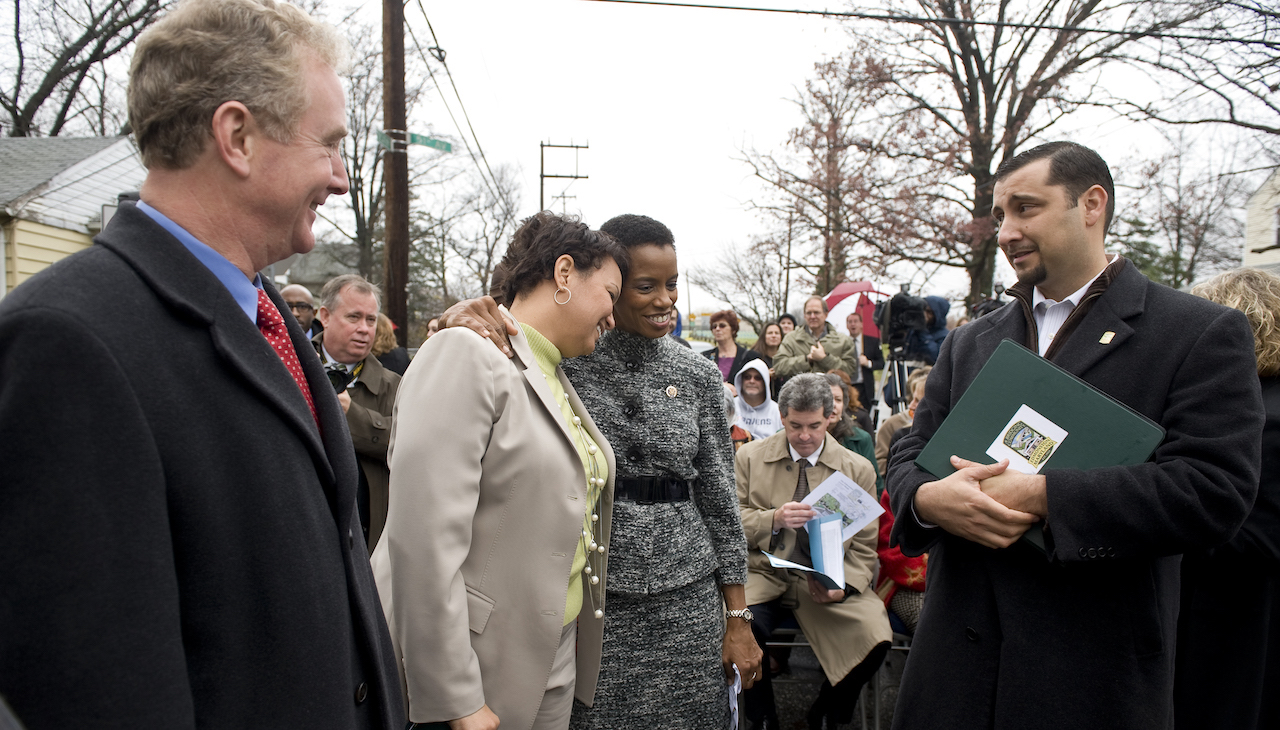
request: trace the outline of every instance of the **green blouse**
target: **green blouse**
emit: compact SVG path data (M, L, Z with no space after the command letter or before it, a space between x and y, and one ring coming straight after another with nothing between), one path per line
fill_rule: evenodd
M554 345L530 325L521 323L521 327L539 368L542 372L565 421L587 476L587 497L583 525L583 537L578 542L571 568L563 626L576 620L582 606L583 596L583 569L587 566L586 544L599 522L591 520L608 475L607 462L602 452L585 428L581 428L579 418L574 412L559 378L558 368L563 356Z

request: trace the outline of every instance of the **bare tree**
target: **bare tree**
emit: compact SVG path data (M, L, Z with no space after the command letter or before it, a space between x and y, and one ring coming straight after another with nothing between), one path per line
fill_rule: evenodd
M786 269L789 264L785 251L785 245L773 239L757 239L743 252L732 246L726 247L714 265L695 267L689 274L691 281L718 299L728 302L740 317L750 323L756 332L762 332L764 324L773 321L786 310Z
M757 176L770 185L773 195L753 205L794 227L796 238L817 243L816 247L797 246L789 266L806 274L801 278L820 294L862 272L882 272L891 264L902 260L962 267L969 263L961 240L968 230L962 210L956 209L947 193L956 194L950 162L959 154L955 136L933 129L926 114L916 110L886 116L884 106L890 99L887 59L874 53L868 44L860 44L840 58L815 64L815 74L796 100L804 123L792 131L782 151L764 154L749 152L745 157Z
M504 253L506 244L518 224L514 217L514 211L518 208L520 196L518 179L514 169L507 165L500 165L495 169L492 181L478 172L468 175L474 180L459 200L460 219L447 243L463 266L469 278L478 288L465 290L468 294L488 294L494 269Z
M1113 240L1120 252L1130 259L1151 279L1175 288L1185 286L1206 276L1234 267L1240 260L1244 231L1240 213L1249 192L1248 180L1230 172L1232 159L1197 164L1189 150L1194 148L1179 135L1173 139L1173 149L1161 158L1141 166L1137 175L1135 200L1119 215Z
M1280 135L1280 11L1272 0L1225 0L1191 26L1202 36L1216 39L1174 38L1157 47L1138 47L1131 55L1134 64L1148 71L1155 83L1178 91L1152 101L1138 101L1124 97L1115 99L1115 103L1132 117L1179 125L1221 123L1268 135Z
M1003 0L917 0L905 8L897 4L884 12L902 19L888 26L854 22L851 30L862 41L839 61L848 90L874 90L865 100L856 130L867 146L859 149L863 174L850 194L855 202L842 224L859 247L870 246L882 258L963 268L970 278L969 299L975 301L990 293L998 245L990 217L994 170L1076 110L1096 103L1101 75L1110 63L1132 61L1138 45L1154 47L1152 38L1197 22L1222 3L1218 0L1053 0L1031 5ZM1094 28L1115 29L1121 33L1092 32Z
M106 110L109 84L102 65L129 47L144 30L171 4L171 0L88 0L36 3L13 0L9 38L12 44L0 59L0 105L7 117L8 136L57 135L77 116L87 114L90 120L87 126L102 129L108 119L115 119L118 113Z

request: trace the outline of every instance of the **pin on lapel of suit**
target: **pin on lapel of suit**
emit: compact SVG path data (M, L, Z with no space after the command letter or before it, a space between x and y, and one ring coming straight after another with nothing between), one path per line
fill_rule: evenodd
M1112 331L1107 331L1100 337L1099 343L1105 345L1111 343L1116 333Z

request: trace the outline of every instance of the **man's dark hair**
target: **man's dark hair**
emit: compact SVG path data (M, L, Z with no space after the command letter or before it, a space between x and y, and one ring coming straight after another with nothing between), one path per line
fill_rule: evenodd
M674 247L674 237L670 230L662 223L647 216L632 214L623 214L607 220L600 228L602 232L607 233L628 249L641 245L649 244Z
M494 271L490 294L501 294L500 303L511 304L521 295L533 290L543 281L553 279L555 262L563 255L572 256L576 268L585 273L599 268L608 257L614 259L625 279L629 258L626 250L612 236L591 229L574 217L562 217L548 211L543 211L525 219L514 235L502 260Z
M1107 195L1105 231L1109 229L1114 216L1115 204L1114 182L1106 162L1093 150L1072 142L1061 141L1044 144L1018 154L1013 158L1002 162L997 169L993 183L1001 180L1021 168L1045 158L1051 159L1048 185L1063 185L1069 207L1076 208L1081 195L1094 185L1102 186Z

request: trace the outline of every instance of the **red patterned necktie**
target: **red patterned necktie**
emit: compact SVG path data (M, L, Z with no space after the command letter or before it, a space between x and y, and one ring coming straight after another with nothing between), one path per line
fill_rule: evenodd
M292 376L300 390L318 426L319 422L313 398L286 326L282 316L264 291L258 289L258 311L257 316L259 329L275 351Z

